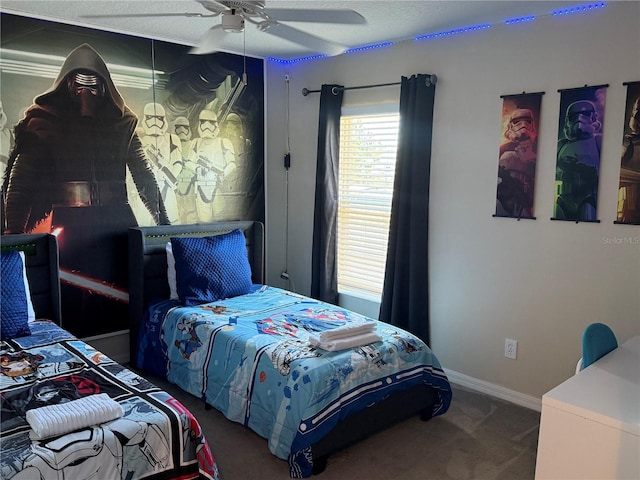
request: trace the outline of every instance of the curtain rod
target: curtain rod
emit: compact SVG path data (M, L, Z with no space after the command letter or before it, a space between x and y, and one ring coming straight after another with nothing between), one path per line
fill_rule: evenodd
M345 90L363 89L370 88L388 86L396 85L400 85L402 82L391 82L393 83L376 84L370 85L366 85L350 87L333 87L332 92L335 95L338 91ZM437 83L437 76L434 74L427 74L425 82L427 86ZM310 90L306 88L302 88L302 95L306 96L311 93L320 93L322 90Z

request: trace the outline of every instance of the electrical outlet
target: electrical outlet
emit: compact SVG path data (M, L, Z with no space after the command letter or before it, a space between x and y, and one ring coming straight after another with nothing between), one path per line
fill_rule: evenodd
M514 359L514 361L517 357L517 341L515 340L509 339L505 339L504 354L506 358Z

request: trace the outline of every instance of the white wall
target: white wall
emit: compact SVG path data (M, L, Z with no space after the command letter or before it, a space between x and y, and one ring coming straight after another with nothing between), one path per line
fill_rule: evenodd
M499 24L488 30L420 42L405 42L383 49L284 66L269 61L267 92L267 278L270 284L287 286L278 276L286 264L297 291L307 294L310 289L312 236L319 94L301 95L302 88L317 89L326 82L352 86L392 82L415 73L435 73L439 79L436 90L431 184L429 252L431 345L445 368L536 398L571 375L580 354L580 335L586 324L600 320L611 325L621 342L640 333L640 226L614 225L626 91L623 82L640 80L640 2L608 2L605 9L562 17L539 17L535 22L510 26ZM599 224L549 221L552 215L560 89L588 85L608 84L598 207ZM539 136L535 209L536 221L494 218L502 100L499 95L520 93L544 91ZM345 92L344 105L399 100L399 86ZM284 76L289 73L290 143L293 163L289 172L289 234L286 240L286 180L281 161L286 149L287 87ZM504 338L518 339L518 360L503 358Z

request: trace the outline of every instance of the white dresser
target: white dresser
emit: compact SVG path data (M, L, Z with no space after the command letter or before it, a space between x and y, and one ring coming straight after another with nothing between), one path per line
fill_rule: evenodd
M543 395L535 477L539 480L592 479L640 480L640 336L636 336L558 386Z

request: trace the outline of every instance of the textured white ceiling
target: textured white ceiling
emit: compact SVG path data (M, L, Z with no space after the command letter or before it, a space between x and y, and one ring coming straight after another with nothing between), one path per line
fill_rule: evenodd
M554 10L588 4L592 2L561 1L459 1L427 0L409 1L405 0L385 1L292 1L266 0L266 8L309 8L354 9L366 18L367 23L363 25L340 25L317 23L285 22L290 26L325 39L353 48L382 42L408 40L417 35L436 33L479 24L498 24L510 18L532 15L548 15ZM171 1L137 0L120 1L112 0L93 1L89 0L1 0L0 9L5 12L129 34L188 45L197 45L201 37L213 26L220 22L220 18L203 18L178 16L166 17L151 17L87 18L83 15L104 14L209 12L195 0L175 0ZM304 57L318 53L261 31L248 23L244 33L227 33L219 50L263 58L272 57L287 59Z

